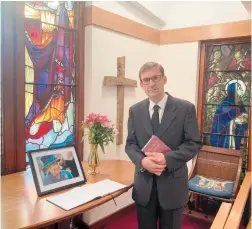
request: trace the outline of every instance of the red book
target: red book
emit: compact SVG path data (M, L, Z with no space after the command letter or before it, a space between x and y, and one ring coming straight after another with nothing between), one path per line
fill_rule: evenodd
M144 153L149 152L156 152L165 153L171 151L171 148L167 146L164 142L157 137L158 136L153 135L151 138L142 149L142 150Z

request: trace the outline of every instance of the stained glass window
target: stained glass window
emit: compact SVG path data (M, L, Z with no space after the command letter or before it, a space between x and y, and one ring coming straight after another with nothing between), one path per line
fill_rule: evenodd
M75 127L75 73L76 65L75 59L76 25L75 18L76 6L74 2L52 1L54 2L33 1L35 2L25 2L25 93L25 115L26 151L38 149L53 148L74 143Z
M203 123L203 143L206 145L210 145L218 147L237 149L241 149L243 152L243 170L246 170L247 161L250 114L251 98L251 43L229 43L231 44L207 45L206 48L206 62L204 86L205 90L204 96Z

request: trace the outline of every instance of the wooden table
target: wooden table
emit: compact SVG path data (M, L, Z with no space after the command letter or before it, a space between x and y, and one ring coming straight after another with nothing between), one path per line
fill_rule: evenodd
M37 194L31 171L27 169L27 171L13 174L1 177L2 192L1 193L2 214L1 227L2 229L35 228L39 228L50 225L83 213L102 204L111 200L112 198L110 195L83 205L68 211L66 211L46 201L46 197L56 194L51 194L40 197L37 196ZM129 186L133 185L134 170L134 166L131 161L109 160L101 161L99 169L100 173L97 175L89 175L87 172L88 168L86 163L83 163L85 173L88 183L93 183L105 179L110 179ZM113 198L120 195L125 191L119 191L113 194ZM64 190L56 193L61 193L68 190Z

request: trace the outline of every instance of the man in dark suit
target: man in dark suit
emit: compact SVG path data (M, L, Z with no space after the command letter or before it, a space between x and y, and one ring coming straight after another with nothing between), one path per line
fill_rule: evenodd
M139 229L156 229L158 220L160 229L181 229L183 209L188 197L188 169L186 163L194 157L199 151L202 146L196 116L195 106L187 101L173 97L164 91L164 86L167 81L163 67L157 63L149 62L142 66L139 72L140 83L148 98L130 107L128 123L128 133L125 150L130 159L135 165L135 173L132 197L136 204ZM149 152L144 154L141 150L149 140L153 134L158 137L173 150L163 154L159 152Z

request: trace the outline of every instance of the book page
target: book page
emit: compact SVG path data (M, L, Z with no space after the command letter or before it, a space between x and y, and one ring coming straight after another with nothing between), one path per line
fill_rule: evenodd
M106 180L101 181L94 184L93 185L95 186L91 187L100 191L99 192L100 196L103 196L111 193L124 188L127 186L114 181L106 179Z
M73 188L73 189L64 193L49 197L46 199L51 203L57 205L57 206L66 210L69 210L76 207L98 198L100 198L106 195L126 187L126 185L121 184L111 180L106 179L106 180L101 181L93 184L87 184L80 187Z

